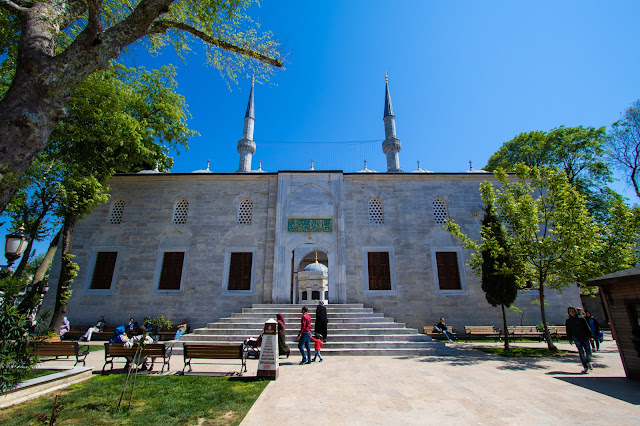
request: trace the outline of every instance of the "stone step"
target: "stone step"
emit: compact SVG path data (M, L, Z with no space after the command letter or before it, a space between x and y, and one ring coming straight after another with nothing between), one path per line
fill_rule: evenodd
M400 334L415 334L419 331L415 329L404 328L395 326L397 327L381 328L353 328L349 329L343 328L339 329L335 328L329 328L329 336L342 335L358 335L362 334L371 335ZM210 328L195 329L192 334L199 335L215 335L222 334L229 335L252 336L258 336L264 328L257 325L256 327L251 329L244 328L240 328L208 329ZM296 337L298 330L296 327L295 329L287 329L285 333L288 336Z
M324 345L333 345L334 343L355 342L384 342L389 341L400 342L428 342L432 341L429 336L422 334L406 334L372 334L350 335L330 335ZM260 333L247 335L243 334L219 334L215 335L199 334L182 335L180 341L211 341L242 342L248 337L257 337ZM287 344L298 346L295 340L296 334L288 335L286 339Z
M405 323L385 322L355 322L328 323L328 330L343 329L379 328L405 328ZM236 328L258 329L262 330L264 327L264 322L229 322L225 323L209 323L205 329L227 329ZM299 323L294 326L289 325L291 330L299 330Z
M282 313L285 317L288 315L294 315L300 317L301 313L300 309L287 309L275 310L272 308L243 308L242 313L265 313L269 314L278 313ZM327 308L327 314L329 315L337 313L372 313L374 312L372 308L353 308L335 307L333 308ZM308 311L309 315L315 315L315 309Z
M329 324L334 323L365 322L393 322L393 319L382 316L355 316L353 317L345 317L329 318ZM250 317L238 316L239 317L225 318L221 318L218 323L251 323L260 322L264 323L269 317L265 316L263 319ZM285 324L294 322L285 320ZM312 322L316 321L312 317ZM299 323L298 319L297 323Z
M275 312L279 312L278 309L290 309L295 310L299 313L303 306L307 306L308 310L315 312L316 306L318 305L304 304L253 304L251 308L265 308L273 310ZM326 304L325 306L327 310L335 308L345 308L349 309L354 308L364 308L364 304Z
M364 312L362 313L344 312L346 313L336 313L326 315L330 323L333 320L362 318L385 318L383 313ZM263 321L270 319L276 319L275 315L268 313L233 313L231 317L221 318L221 320L248 319L259 319ZM283 315L285 323L294 322L300 322L301 316L300 314L294 315ZM313 322L315 320L315 314L310 316ZM388 318L392 321L394 319Z

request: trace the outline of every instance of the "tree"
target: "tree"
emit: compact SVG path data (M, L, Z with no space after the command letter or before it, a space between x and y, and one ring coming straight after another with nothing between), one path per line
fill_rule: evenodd
M482 289L485 293L487 301L494 307L500 306L502 310L505 350L509 351L509 337L505 309L511 306L517 297L518 289L510 258L506 251L506 242L505 231L494 210L491 206L487 206L481 232L483 242L481 250L482 262L481 270L482 284Z
M589 211L594 214L601 215L607 210L608 203L620 196L607 186L613 181L611 171L605 156L607 137L605 128L581 127L567 127L561 126L548 132L536 131L520 134L511 140L504 143L500 149L491 156L484 170L493 171L500 167L510 172L515 170L515 164L522 163L531 166L539 167L543 166L558 167L566 173L568 181L587 197Z
M168 150L187 146L188 138L197 133L187 127L186 119L190 117L183 97L176 93L175 69L171 66L152 71L115 64L110 68L91 75L75 90L68 103L69 113L52 134L48 145L38 158L27 175L33 177L33 186L37 190L21 191L30 200L40 201L38 187L55 188L55 203L47 208L62 226L58 235L62 257L62 266L56 294L56 303L51 323L53 330L58 328L66 312L66 303L71 294L71 285L77 272L77 265L73 262L70 240L76 222L91 212L95 206L107 201L108 182L115 172L134 172L157 165L163 170L173 165ZM34 214L40 217L45 214L44 203L40 203ZM20 218L29 212L18 208ZM55 238L47 254L58 244ZM31 204L22 202L22 208ZM48 263L52 256L46 256ZM50 167L37 167L44 164Z
M629 183L633 188L639 199L640 197L640 100L633 103L625 112L623 116L620 120L613 123L609 140L607 145L610 151L610 159L615 165L625 176Z
M637 227L638 211L632 211L621 203L615 206L610 213L612 225L600 225L589 215L584 198L568 181L566 173L554 168L544 167L531 167L518 163L515 168L515 178L509 177L505 171L499 168L494 174L500 186L495 189L491 182L482 183L480 189L483 202L487 208L493 209L506 230L503 250L496 244L482 244L496 258L501 254L507 255L520 288L531 282L538 291L544 333L550 351L556 350L548 330L545 308L545 289L550 288L561 291L572 284L584 285L587 279L600 275L607 269L616 270L634 265L637 259L636 242L640 234ZM446 224L447 231L462 240L464 246L474 251L470 264L475 270L482 257L480 246L461 232L458 225L451 221ZM618 231L622 235L613 235ZM612 253L606 253L615 247Z
M136 42L144 42L152 52L170 43L180 55L189 50L189 41L193 39L201 40L208 48L208 62L234 80L240 70L246 69L263 76L269 66L282 67L277 44L270 32L258 33L257 26L244 13L252 0L204 0L200 1L144 0L103 2L98 0L0 0L0 55L6 55L1 66L0 88L11 82L0 103L0 211L4 211L22 176L39 152L43 150L56 126L66 115L67 104L76 87L96 71L108 68L124 49Z

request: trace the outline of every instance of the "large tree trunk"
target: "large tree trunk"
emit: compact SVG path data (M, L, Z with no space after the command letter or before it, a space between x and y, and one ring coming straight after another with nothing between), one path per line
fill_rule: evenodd
M23 299L18 308L21 313L26 313L34 307L36 301L34 297L38 294L42 294L45 286L48 282L43 281L45 275L52 263L54 257L57 250L62 230L62 228L52 240L45 256L42 262L34 274L32 288L29 294Z
M557 352L557 348L554 344L549 331L547 322L546 317L544 293L544 282L541 278L539 281L539 295L541 311L541 317L543 325L543 334L545 339L546 339L549 351L553 352Z
M68 308L67 304L68 298L68 292L75 276L75 271L73 262L70 256L72 247L71 240L75 224L75 218L65 217L62 233L62 244L61 269L58 283L54 310L50 325L53 331L57 332L62 324L63 319L66 315Z
M506 317L505 306L503 303L501 306L502 310L503 322L503 328L505 337L504 346L505 351L509 351L510 348L509 343L509 338L507 322Z

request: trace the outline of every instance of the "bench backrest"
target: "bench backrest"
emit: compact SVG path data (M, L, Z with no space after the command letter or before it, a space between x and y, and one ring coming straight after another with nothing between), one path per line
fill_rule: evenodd
M137 350L137 345L135 344L130 348L125 348L123 343L105 343L105 355L114 357L125 356L134 356ZM140 356L153 357L164 357L166 350L164 344L156 344L150 343L145 345L141 351Z
M465 332L468 333L495 333L496 331L494 327L495 326L465 326Z
M50 355L75 355L77 352L78 342L71 342L59 341L57 342L41 342L37 343L34 347L34 353L41 356Z
M538 331L537 326L508 326L508 332L511 333L537 333Z
M243 356L243 344L190 344L186 343L183 345L184 351L184 358L197 358L226 359L241 359Z
M566 326L548 326L548 328L551 333L566 334Z

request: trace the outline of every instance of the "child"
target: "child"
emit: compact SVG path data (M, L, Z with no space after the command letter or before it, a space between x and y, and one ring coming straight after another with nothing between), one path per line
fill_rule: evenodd
M315 335L311 337L311 339L314 343L315 355L312 361L312 362L316 362L316 358L319 358L319 362L323 362L323 359L320 352L323 345L322 338L322 337L319 333L315 333Z

